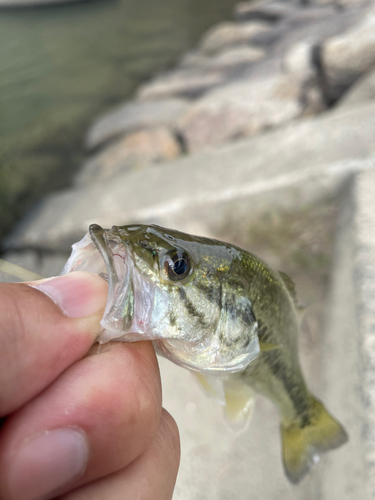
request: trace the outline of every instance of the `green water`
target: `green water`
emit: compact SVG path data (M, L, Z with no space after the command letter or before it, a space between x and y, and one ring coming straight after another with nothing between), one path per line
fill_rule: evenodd
M85 130L96 117L117 103L131 96L137 86L157 72L172 65L182 53L194 46L203 32L213 23L230 18L235 0L102 0L39 8L0 10L0 237L10 230L15 221L36 201L49 191L69 185L83 157L82 144Z

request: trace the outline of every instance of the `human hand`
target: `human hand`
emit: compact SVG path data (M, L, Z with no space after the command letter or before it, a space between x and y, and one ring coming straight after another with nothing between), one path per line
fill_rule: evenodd
M172 496L179 460L179 440L177 427L173 419L161 406L161 384L156 357L150 342L117 343L97 354L86 356L99 332L99 323L106 303L107 285L103 279L89 273L77 272L47 281L31 283L36 289L26 284L0 284L0 415L3 419L0 429L0 500L29 500L58 498L62 500L135 500L169 500Z

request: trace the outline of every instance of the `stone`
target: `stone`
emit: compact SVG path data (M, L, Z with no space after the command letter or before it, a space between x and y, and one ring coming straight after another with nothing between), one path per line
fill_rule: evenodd
M326 40L323 44L321 50L321 58L322 70L326 81L328 97L333 101L340 97L358 78L375 65L375 7L371 7L357 24L343 34L332 37Z
M355 106L362 103L375 100L375 67L364 75L352 85L352 86L342 97L337 103L337 107L340 109L347 107Z
M69 255L68 252L62 253L58 252L52 253L45 253L37 252L34 250L22 250L24 251L12 252L7 252L1 257L4 261L18 267L20 269L15 269L12 273L2 272L2 263L0 260L0 282L15 282L35 280L53 276L58 276L62 270Z
M180 130L189 152L194 152L207 147L211 147L241 137L253 135L263 130L279 126L302 115L303 109L300 97L301 90L299 82L295 78L282 74L270 74L272 75L251 78L228 84L212 91L194 104L180 122Z
M283 60L283 70L287 73L293 75L301 81L306 81L316 77L317 75L317 68L313 60L313 55L314 45L307 40L301 40L290 47L286 53Z
M203 38L199 46L201 54L208 55L212 55L225 49L239 44L250 43L252 38L256 35L269 29L269 24L264 22L245 22L241 23L231 22L223 22L210 29Z
M89 188L74 188L48 196L22 222L4 244L7 249L36 248L48 250L67 251L70 245L82 237L90 223L97 223L105 227L135 222L153 223L188 231L199 222L215 233L215 229L226 223L234 224L242 232L241 220L257 219L262 207L296 207L311 202L336 191L344 179L361 169L369 168L374 165L375 145L375 104L367 104L343 111L332 111L313 118L223 147L204 151L166 163L161 164L156 168L128 172Z
M140 87L137 93L137 98L141 101L146 101L166 99L177 97L182 97L190 99L196 98L208 90L222 83L226 78L224 74L220 71L212 71L198 68L197 70L183 69L175 70L163 75Z
M134 132L138 130L161 126L166 126L173 129L179 119L189 109L189 103L181 99L166 99L156 102L129 102L122 105L111 112L98 119L89 129L86 136L85 143L87 149L92 149L97 148L105 143L118 138L119 136Z
M246 45L240 45L229 49L225 49L213 57L203 56L198 53L190 53L185 56L180 63L181 66L187 68L225 69L243 65L248 65L258 61L264 58L266 54L266 51L260 48Z
M247 1L243 1L236 4L234 12L234 16L236 20L240 21L259 20L274 23L286 18L302 7L299 4L291 2L269 2L262 0L259 2Z
M321 83L317 66L314 60L314 50L315 46L305 39L296 43L290 47L284 57L282 65L283 71L295 78L301 83L301 100L304 106L303 117L312 116L326 109L325 97L321 87Z
M272 49L273 53L282 56L293 45L301 41L305 41L315 45L328 37L338 34L349 25L351 25L355 16L351 13L339 13L331 6L319 6L300 9L295 9L294 13L272 26L272 29L260 33L254 36L251 41L252 45Z
M163 160L171 160L177 158L181 152L180 147L176 139L168 129L160 127L159 128L144 130L132 133L127 136L122 140L107 148L101 153L86 162L76 177L76 184L79 186L87 186L94 183L99 183L120 173L125 172L131 169L140 169L151 163L159 162Z

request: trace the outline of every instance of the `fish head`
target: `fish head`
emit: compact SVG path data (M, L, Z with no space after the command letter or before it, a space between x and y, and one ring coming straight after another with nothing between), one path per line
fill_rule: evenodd
M101 323L103 331L98 340L104 342L115 339L125 341L152 340L158 353L187 368L204 373L225 373L243 370L259 353L259 344L257 334L257 324L248 295L248 285L241 269L241 250L227 244L211 239L198 237L153 225L138 225L114 226L108 231L93 223L83 241L74 245L72 255L63 271L84 270L98 273L107 279L109 286L107 306Z

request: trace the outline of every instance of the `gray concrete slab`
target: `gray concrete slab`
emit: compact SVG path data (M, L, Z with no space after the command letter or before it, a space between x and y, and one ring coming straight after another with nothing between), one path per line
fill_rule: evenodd
M257 395L253 420L243 432L233 431L223 416L221 407L217 402L207 398L190 373L163 359L160 360L164 392L164 404L179 423L182 443L182 460L174 500L266 500L285 498L292 500L368 500L366 488L366 456L363 429L366 417L361 392L362 374L358 324L356 320L356 287L354 279L354 255L356 251L355 226L356 209L353 194L353 178L344 185L340 196L338 226L332 257L331 282L326 294L315 291L315 299L326 305L322 314L316 306L307 310L309 326L304 323L300 339L300 356L307 383L316 396L323 400L327 407L345 426L351 439L345 446L322 457L321 461L298 486L289 484L282 470L278 417L271 403L262 397ZM360 174L369 180L375 177L373 172ZM279 264L278 256L269 254L268 258ZM366 181L362 180L361 187L366 189ZM373 302L369 307L373 314L374 306ZM303 237L299 239L303 250ZM326 230L333 231L327 223Z

